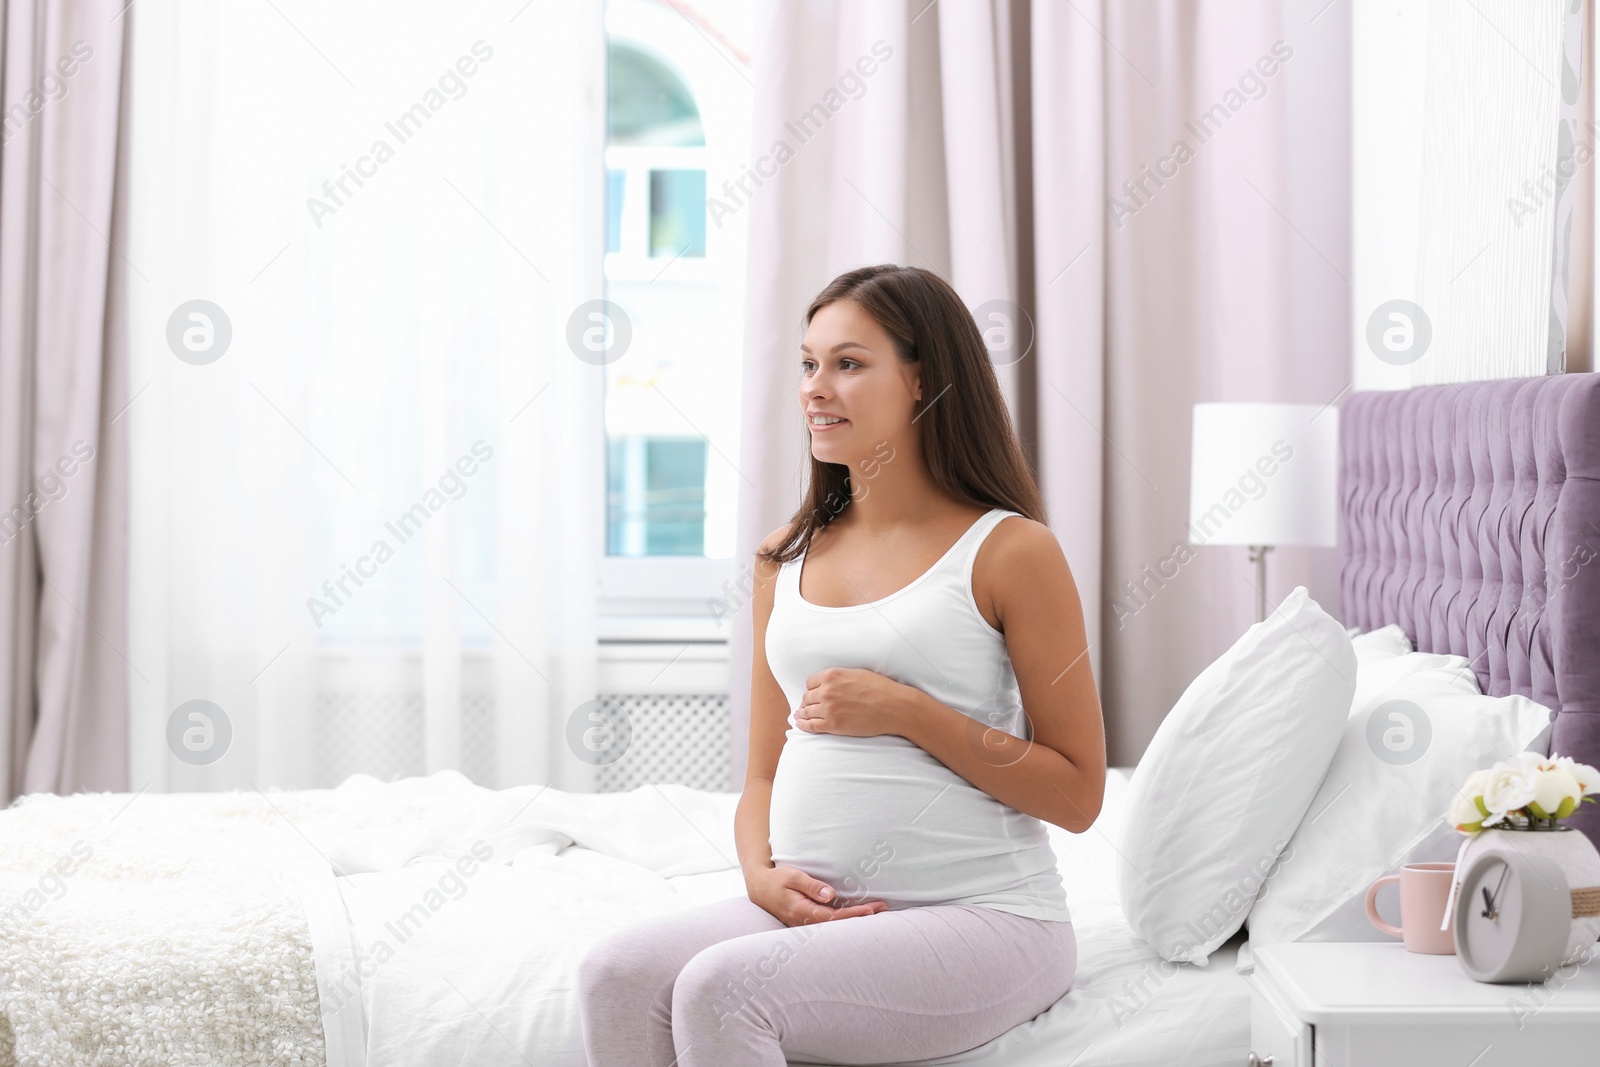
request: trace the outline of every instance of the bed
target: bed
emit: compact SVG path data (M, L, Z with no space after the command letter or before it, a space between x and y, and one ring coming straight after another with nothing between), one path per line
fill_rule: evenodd
M660 784L621 794L577 795L535 785L494 792L448 772L386 783L358 774L332 790L211 794L29 796L0 815L0 1066L79 1063L364 1065L393 1063L583 1065L574 987L578 959L598 935L639 918L742 892L731 833L735 795ZM1398 622L1419 649L1468 655L1486 693L1523 692L1554 710L1550 738L1557 751L1600 765L1600 566L1579 563L1582 545L1600 543L1600 380L1587 374L1351 395L1341 411L1340 580L1345 622L1363 630ZM1077 983L1050 1011L976 1049L923 1063L1031 1067L1243 1064L1249 1051L1248 947L1237 933L1203 968L1165 962L1131 932L1117 900L1114 862L1130 768L1112 769L1101 819L1081 836L1050 827L1080 943ZM1595 839L1600 817L1590 811L1581 826Z
M393 1063L581 1065L585 1062L574 998L576 963L595 937L628 921L743 892L731 832L736 795L667 785L589 796L536 787L484 790L454 771L388 783L358 774L333 790L219 794L35 796L6 813L6 899L17 897L16 871L46 871L61 854L86 856L24 924L8 925L1 969L8 1026L0 1048L3 1063L188 1062L356 1065ZM1113 847L1128 769L1112 769L1102 819L1083 836L1051 829L1081 939L1079 977L1071 993L1048 1012L975 1051L930 1062L1007 1065L1237 1064L1248 1042L1247 989L1233 970L1233 942L1204 971L1165 963L1130 935L1116 902Z

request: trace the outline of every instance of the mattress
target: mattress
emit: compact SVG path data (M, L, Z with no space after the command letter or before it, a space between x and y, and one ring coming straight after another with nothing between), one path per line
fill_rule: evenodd
M349 1067L400 1061L580 1067L585 1063L575 993L578 960L598 937L630 922L743 892L732 843L735 795L663 784L620 794L570 794L539 787L486 791L453 772L386 783L358 774L333 790L212 794L35 796L0 814L0 1063L297 1063ZM1073 989L1046 1013L974 1050L922 1063L1058 1067L1238 1064L1249 1052L1249 990L1236 965L1238 937L1213 955L1206 968L1165 963L1130 932L1115 898L1115 844L1128 770L1112 769L1101 819L1082 836L1050 827L1079 941L1079 973Z

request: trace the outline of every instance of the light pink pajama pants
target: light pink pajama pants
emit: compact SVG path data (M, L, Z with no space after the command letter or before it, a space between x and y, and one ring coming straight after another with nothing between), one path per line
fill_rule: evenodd
M974 1048L1035 1017L1067 993L1076 974L1077 945L1072 923L1035 919L974 905L937 905L908 908L790 928L742 895L635 924L601 939L587 954L580 967L580 1011L589 1067L784 1067L788 1059L837 1064L876 1064L944 1056Z

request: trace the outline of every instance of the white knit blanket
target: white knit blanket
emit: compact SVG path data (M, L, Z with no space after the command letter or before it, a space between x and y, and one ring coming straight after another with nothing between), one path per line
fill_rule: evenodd
M168 794L31 795L0 812L0 1067L20 1065L323 1065L325 1055L311 940L302 903L277 876L285 865L320 854L312 842L375 840L437 816L440 796L476 790L464 777L453 775L385 783L359 775L335 790Z

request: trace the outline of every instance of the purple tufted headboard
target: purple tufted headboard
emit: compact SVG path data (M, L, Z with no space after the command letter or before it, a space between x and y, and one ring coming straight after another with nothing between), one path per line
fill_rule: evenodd
M1555 712L1546 749L1600 767L1600 375L1578 373L1351 394L1341 407L1339 487L1339 580L1344 623L1364 631L1397 622L1419 650L1467 656L1486 695L1524 694ZM1600 804L1585 804L1569 820L1600 847Z

